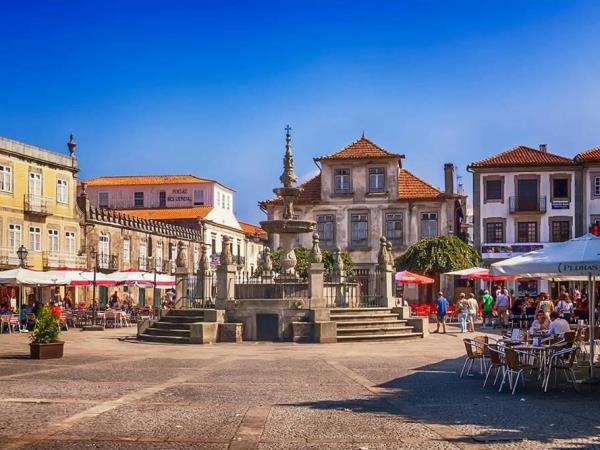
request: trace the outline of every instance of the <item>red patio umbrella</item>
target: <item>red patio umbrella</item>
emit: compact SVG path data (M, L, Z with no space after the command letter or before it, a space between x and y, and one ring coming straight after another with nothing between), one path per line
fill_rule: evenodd
M409 272L410 271L402 271L395 274L395 281L400 283L411 284L431 284L435 282L435 280L431 278L421 275Z

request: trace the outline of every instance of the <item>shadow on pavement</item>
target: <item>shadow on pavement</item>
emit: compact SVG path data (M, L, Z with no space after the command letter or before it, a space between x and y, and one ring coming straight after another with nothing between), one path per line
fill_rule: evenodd
M490 444L523 440L547 443L559 439L553 444L566 449L600 448L600 394L597 390L582 392L575 391L572 386L557 386L545 393L540 389L540 383L535 376L527 381L525 388L519 387L513 397L505 386L502 393L497 392L500 382L494 387L490 386L483 389L483 377L475 368L472 375L461 379L458 375L465 360L461 357L411 369L408 375L392 379L376 385L378 394L366 398L298 403L291 406L331 410L350 410L357 413L386 413L400 416L405 421L446 426L443 432L433 427L450 442L486 442ZM364 375L369 378L368 369Z

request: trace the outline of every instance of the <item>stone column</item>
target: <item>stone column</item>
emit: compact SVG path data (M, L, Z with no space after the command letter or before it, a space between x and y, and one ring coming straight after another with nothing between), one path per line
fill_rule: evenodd
M389 250L388 243L385 237L380 237L380 248L378 256L378 267L377 265L379 281L378 282L380 290L379 301L380 306L385 307L392 308L396 306L396 301L393 292L393 282L392 277L393 271L393 267L390 261L391 259L391 255Z
M311 321L316 321L329 320L329 310L324 308L328 305L326 305L326 300L324 296L324 265L322 261L322 254L319 245L319 236L315 233L313 236L313 243L310 255L311 267L310 265L308 283L311 314Z
M223 236L223 247L220 259L220 265L217 269L217 289L215 305L216 309L226 309L227 300L233 300L234 298L235 279L236 267L233 263L233 259L230 247L230 238L227 236Z

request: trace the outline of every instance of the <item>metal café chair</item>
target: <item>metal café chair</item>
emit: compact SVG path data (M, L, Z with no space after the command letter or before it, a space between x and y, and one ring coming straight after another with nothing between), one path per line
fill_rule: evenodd
M574 370L578 350L578 347L568 347L555 351L550 355L546 366L545 376L543 383L544 392L547 392L548 386L552 371L554 371L555 377L554 384L556 384L557 373L560 369L563 373L567 382L571 382L577 391L577 382Z
M483 386L485 388L490 377L492 371L495 370L495 377L492 385L495 386L499 376L501 372L504 375L506 368L505 358L504 353L498 345L494 344L488 344L486 345L489 357L489 362Z
M499 392L501 391L506 381L508 381L510 387L513 395L514 394L520 378L524 387L525 385L524 372L530 372L539 371L539 366L530 362L537 357L535 354L518 350L508 347L505 349L506 367L500 387Z
M485 373L485 367L484 343L477 341L474 339L465 338L463 341L465 346L466 354L466 358L459 376L461 379L465 374L466 369L466 375L469 375L471 371L474 362L478 360L480 363L480 373L483 374Z

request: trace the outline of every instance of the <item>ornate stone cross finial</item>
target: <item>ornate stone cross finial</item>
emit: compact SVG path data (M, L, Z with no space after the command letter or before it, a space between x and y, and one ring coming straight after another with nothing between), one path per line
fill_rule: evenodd
M283 160L283 164L284 170L280 178L280 180L285 188L291 188L297 180L297 177L294 172L293 161L293 157L291 147L291 128L288 124L285 129L286 131L286 150L285 155Z
M313 234L312 243L312 248L310 254L310 262L313 263L321 263L323 259L322 257L322 253L319 244L319 235L316 233Z
M229 265L233 264L233 257L231 251L230 244L230 240L229 236L223 236L222 250L220 258L220 261L221 265Z
M70 154L70 156L73 156L75 152L77 145L75 138L73 134L70 134L69 140L67 144Z

